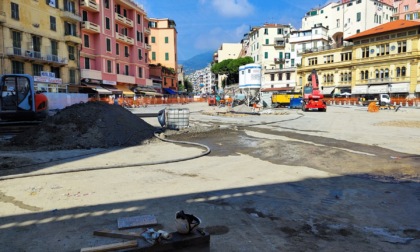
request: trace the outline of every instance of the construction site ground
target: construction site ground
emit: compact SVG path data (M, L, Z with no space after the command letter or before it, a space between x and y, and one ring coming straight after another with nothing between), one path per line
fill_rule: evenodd
M175 231L175 213L180 210L196 215L202 220L201 227L210 234L210 251L420 251L420 109L403 107L398 110L383 110L373 113L367 112L367 107L351 106L329 106L326 112L304 112L294 109L267 109L256 115L246 107L237 107L234 113L229 113L230 108L209 106L205 103L171 105L172 108L189 108L189 128L177 130L167 130L159 136L183 142L168 142L152 139L139 145L125 147L61 149L2 147L0 154L0 251L79 251L84 248L124 241L119 239L94 236L93 231L106 229L117 230L117 218L145 215L155 215L159 224L156 228L170 232ZM150 106L146 108L129 109L134 113L155 113L165 106ZM155 116L142 119L157 129L161 127ZM199 143L212 149L209 155L200 156L207 149L186 142Z

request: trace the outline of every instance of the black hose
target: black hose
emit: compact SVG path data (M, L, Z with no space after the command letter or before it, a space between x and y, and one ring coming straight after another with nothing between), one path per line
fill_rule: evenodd
M162 141L166 142L182 144L198 146L205 149L203 153L189 157L182 158L170 160L161 161L153 162L146 162L129 164L108 166L94 167L79 168L53 172L47 172L31 174L24 174L4 176L0 177L0 181L32 177L52 175L60 174L71 173L86 171L90 171L110 169L124 168L138 166L145 166L163 164L178 162L185 161L201 157L207 155L211 152L210 148L207 146L202 144L184 141L180 141L165 139L158 136L158 132L155 132L153 135ZM54 160L53 163L60 160ZM74 159L79 156L75 156ZM85 155L80 155L83 156Z

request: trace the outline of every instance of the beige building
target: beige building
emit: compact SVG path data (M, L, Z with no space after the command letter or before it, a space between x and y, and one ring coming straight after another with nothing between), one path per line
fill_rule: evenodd
M344 39L349 42L348 46L302 54L302 67L298 68L298 85L305 85L312 69L317 70L321 90L326 96L349 92L355 97L360 97L371 94L387 93L394 97L402 98L420 96L420 81L418 77L420 73L420 45L419 22L403 20L395 20Z
M240 43L222 43L218 50L214 53L213 58L213 62L215 63L219 63L225 60L230 59L236 59L240 57L242 50L242 44ZM213 87L217 86L219 90L222 86L222 82L225 81L226 83L228 76L224 75L218 75L217 78L212 81L215 83L211 83L210 87L207 87L210 89L215 88Z
M2 0L0 4L0 74L14 73L23 74L29 74L34 76L36 89L52 92L66 92L68 84L77 84L80 79L78 56L81 42L79 27L81 20L79 13L79 1L73 0L60 1L56 0L46 1L18 1Z

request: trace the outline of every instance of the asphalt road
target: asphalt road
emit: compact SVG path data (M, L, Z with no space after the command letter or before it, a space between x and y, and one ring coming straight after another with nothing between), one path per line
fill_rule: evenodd
M328 107L327 113L307 112L288 110L264 111L262 115L226 114L227 108L210 107L205 104L188 104L173 107L188 108L190 112L190 127L176 132L166 131L166 138L199 143L210 147L211 154L181 162L170 161L200 156L206 149L178 143L156 142L131 148L106 150L79 150L36 153L1 152L1 161L13 160L13 172L2 170L0 184L0 246L3 251L78 251L82 248L119 242L124 240L94 236L93 231L103 229L117 229L117 218L150 214L157 216L159 230L174 231L174 215L180 210L197 215L203 220L201 227L211 234L210 251L420 251L420 239L420 110L415 108L402 108L398 111L367 112L366 107L340 106ZM66 169L76 172L10 179L6 177L61 172ZM163 107L149 107L133 110L142 113L158 112ZM144 118L151 124L160 127L156 118ZM24 165L36 161L39 165Z

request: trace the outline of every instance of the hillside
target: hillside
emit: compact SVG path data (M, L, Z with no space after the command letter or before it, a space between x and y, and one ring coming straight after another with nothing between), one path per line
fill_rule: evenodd
M213 58L213 53L215 52L210 51L209 52L203 53L195 56L187 60L182 61L178 62L184 66L184 70L186 74L189 74L197 70L202 69L206 67L212 62Z

